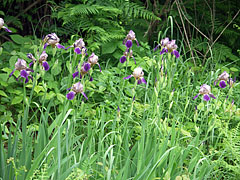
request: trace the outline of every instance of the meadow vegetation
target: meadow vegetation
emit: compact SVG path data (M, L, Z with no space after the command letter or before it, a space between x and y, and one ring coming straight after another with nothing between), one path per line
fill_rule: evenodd
M216 16L225 6L214 1L204 2L208 10L196 5L192 10L192 2L186 4L178 0L173 2L149 1L75 1L66 0L59 3L55 1L44 1L50 8L43 12L51 12L51 17L42 16L43 20L32 19L30 11L24 15L32 25L32 34L20 34L25 27L21 23L24 14L13 17L14 11L6 12L2 11L15 3L19 5L27 5L25 1L16 2L8 0L3 3L3 10L0 9L0 70L0 102L0 179L12 180L39 179L81 180L94 179L141 180L164 179L178 180L199 179L238 179L240 174L240 88L239 77L240 67L239 50L240 18L232 0L228 7L233 12L226 21L223 16ZM199 16L193 13L198 10L206 12L206 22L213 23L207 27L203 25ZM34 3L32 11L43 13ZM157 10L161 6L161 13ZM200 0L194 2L201 4Z

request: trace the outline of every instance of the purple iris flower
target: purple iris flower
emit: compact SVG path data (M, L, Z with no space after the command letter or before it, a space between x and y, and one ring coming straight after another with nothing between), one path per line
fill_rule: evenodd
M88 72L91 68L91 67L90 63L86 62L84 62L81 68L80 73L80 78L82 78L85 74L89 73ZM73 73L73 78L77 77L78 75L79 77L79 72L77 71Z
M147 83L143 76L144 76L144 73L141 67L138 67L134 69L133 74L123 78L125 80L126 79L130 79L132 77L136 78L134 79L137 80L137 84L139 84L143 83L147 84Z
M128 51L130 49L127 49L124 53L124 55L120 58L120 62L123 63L127 60L127 57L131 58L131 56L134 60L134 61L136 65L136 61L134 56L133 55L133 51L132 50Z
M72 91L69 92L66 96L68 100L73 100L76 94L80 93L84 96L87 101L88 99L86 95L83 91L83 86L80 82L76 82L78 83L75 83L71 89Z
M48 62L46 61L48 56L46 52L47 51L43 51L40 56L39 59L39 63L41 64L45 71L48 71L50 67L49 66ZM32 61L29 65L31 68L31 65L37 61L35 57L30 53L28 53L27 56L28 58L32 60Z
M154 49L155 52L158 48L160 45L162 48L161 52L160 50L160 55L164 54L165 53L170 53L176 57L177 58L181 57L180 56L179 52L176 50L178 46L175 44L176 40L171 40L170 42L169 38L165 37L167 38L162 39L160 43L160 44L157 45Z
M209 101L210 99L210 97L214 99L216 99L216 98L211 92L211 87L209 85L203 84L200 88L199 93L192 99L195 100L200 94L203 95L203 100L205 101Z
M96 63L99 67L101 73L101 68L99 63L98 62L98 57L99 56L95 55L95 53L92 53L90 57L89 55L88 62L91 66L92 68Z
M25 79L25 83L27 83L29 80L28 76L29 77L33 80L32 76L30 74L31 72L35 72L33 70L27 67L27 64L25 60L19 59L18 60L15 64L15 69L10 73L9 78L13 75L13 74L17 69L20 73L20 74L17 78L17 80L21 77Z
M225 88L227 86L226 81L228 83L231 88L232 86L235 81L232 80L232 78L228 78L231 76L225 71L221 74L220 74L218 78L214 81L214 85L216 85L217 82L220 81L219 86L221 88Z
M73 47L74 48L74 52L77 54L82 54L87 55L87 50L85 46L85 44L82 38L81 38L77 40L76 40L73 45L70 46L66 48L66 50Z
M59 44L60 39L58 37L55 33L51 33L51 34L46 35L43 40L44 44L44 48L45 50L47 46L50 45L53 47L56 47L60 49L65 49L65 47L63 45Z
M139 45L139 44L135 36L135 35L134 31L130 30L123 42L123 44L125 44L128 49L128 46L133 46L132 45L132 41L134 41L135 40L137 44L138 47ZM129 42L130 39L131 42ZM128 42L128 45L127 44Z
M5 26L3 25L5 24L3 19L1 17L0 20L0 29L2 29L2 28L7 32L13 32L10 30Z

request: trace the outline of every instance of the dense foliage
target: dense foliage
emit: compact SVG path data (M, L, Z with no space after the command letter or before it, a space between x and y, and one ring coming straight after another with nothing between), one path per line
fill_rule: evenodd
M155 179L238 179L240 162L240 124L239 51L240 19L238 1L215 2L214 0L203 1L199 0L193 1L147 1L108 0L49 1L5 0L1 5L0 14L5 23L0 26L0 85L0 122L0 178L5 179Z

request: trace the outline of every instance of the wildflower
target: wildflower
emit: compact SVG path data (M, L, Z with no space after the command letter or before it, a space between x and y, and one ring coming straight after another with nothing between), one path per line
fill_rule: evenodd
M59 44L60 39L58 37L55 33L51 33L51 34L46 35L44 39L43 40L45 44L44 43L44 48L45 50L47 46L50 45L53 47L55 47L55 46L60 49L65 49L65 47L63 45Z
M5 24L3 19L1 17L0 20L0 29L2 29L2 28L7 32L13 32L10 30L6 27L3 25Z
M86 62L84 62L81 68L80 73L80 78L81 78L86 74L87 74L91 67L90 63ZM73 73L73 78L77 77L78 75L79 77L79 71L75 71L77 72Z
M165 37L167 38L162 39L159 46L159 43L154 49L155 52L160 45L162 45L160 46L164 48L160 51L160 55L165 54L163 53L168 53L168 52L174 55L175 55L176 58L179 58L180 56L178 51L176 50L178 46L175 44L176 40L173 40L169 41L169 38Z
M123 78L124 79L131 79L129 78L134 77L138 84L144 83L147 84L147 83L143 76L144 74L144 73L141 67L138 67L134 69L133 74Z
M20 77L26 78L25 79L25 83L27 83L29 81L28 76L32 79L32 76L28 74L30 74L30 72L34 72L33 70L27 67L27 64L25 60L19 59L18 60L15 64L15 69L10 73L9 78L11 77L16 70L20 71L20 74L18 78L17 77L17 82Z
M123 42L123 44L125 44L128 49L132 47L132 41L135 40L137 44L138 47L139 45L139 44L135 36L135 35L134 31L130 30Z
M127 59L127 55L130 59L131 57L135 60L134 61L136 65L136 61L133 55L133 51L132 50L128 51L128 50L124 52L124 54L120 59L120 63L124 63Z
M83 86L80 82L76 82L78 83L75 83L71 89L73 90L69 92L66 96L68 100L70 100L74 99L75 95L79 93L80 93L84 96L87 101L88 99L86 95L83 91Z
M87 51L87 50L85 46L85 44L82 38L81 38L77 40L76 40L73 45L70 46L66 48L66 50L70 48L74 47L74 49L75 53L80 54L88 54L86 53Z
M216 99L216 98L211 92L211 87L209 85L203 84L200 88L199 93L192 99L195 100L201 93L203 96L203 100L205 101L209 101L210 99L210 97Z
M96 56L93 52L90 57L88 59L88 64L89 62L92 68L96 63L99 67L101 73L101 68L99 63L98 62L98 56Z

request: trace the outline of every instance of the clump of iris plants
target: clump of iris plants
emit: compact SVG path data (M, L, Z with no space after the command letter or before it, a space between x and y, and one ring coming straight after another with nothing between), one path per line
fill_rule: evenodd
M200 88L199 93L192 99L195 100L199 95L203 95L203 100L205 101L209 101L210 99L210 97L214 99L216 99L216 98L211 92L211 87L209 85L205 84L203 84Z
M20 74L17 78L16 80L18 81L21 77L25 79L25 83L27 83L29 80L28 76L29 77L33 80L32 76L30 74L31 72L35 72L33 70L27 67L27 65L26 61L22 59L18 59L18 60L15 64L15 69L10 73L9 78L11 77L16 70L20 72Z
M176 42L176 40L172 40L170 41L168 37L165 38L160 41L160 45L159 43L154 49L155 52L160 46L161 48L160 55L164 54L165 53L170 53L176 57L177 58L181 57L180 56L178 51L177 50L178 47L175 42Z
M3 19L1 17L0 20L0 30L3 29L7 32L13 32L10 30L5 26L4 25L5 23Z

